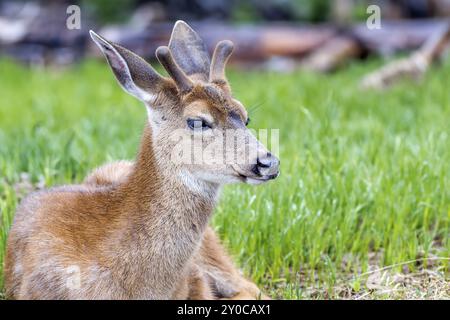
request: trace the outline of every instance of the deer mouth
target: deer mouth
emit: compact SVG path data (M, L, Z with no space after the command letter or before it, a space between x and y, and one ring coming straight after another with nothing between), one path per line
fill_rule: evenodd
M245 180L244 181L244 182L251 183L258 183L267 182L267 181L276 179L279 175L279 171L278 173L270 175L258 177L250 176L241 176L241 179Z
M233 168L241 182L242 182L250 184L260 184L277 178L280 174L279 170L275 174L267 175L255 175L254 173L250 174L246 174L240 171L235 168Z

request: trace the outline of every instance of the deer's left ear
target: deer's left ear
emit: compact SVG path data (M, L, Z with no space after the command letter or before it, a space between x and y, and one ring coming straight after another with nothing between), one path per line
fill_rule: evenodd
M92 40L99 46L106 58L121 87L128 93L145 102L151 103L156 95L161 91L166 80L153 69L145 60L134 53L122 47L103 38L91 30L90 33Z

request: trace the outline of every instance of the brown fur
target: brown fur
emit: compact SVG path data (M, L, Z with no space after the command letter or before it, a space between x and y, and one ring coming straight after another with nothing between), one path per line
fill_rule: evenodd
M229 298L239 298L253 299L257 298L268 299L258 288L257 286L243 277L241 273L234 265L223 247L214 231L211 227L207 227L203 237L201 248L194 258L197 265L189 277L189 290L188 299L194 300L198 299ZM131 174L133 163L129 161L118 161L100 167L93 172L83 182L87 184L92 183L102 185L107 185L121 182L123 178Z
M95 264L95 260L101 261L100 266L110 270L120 278L120 274L133 268L125 263L133 263L133 255L126 253L128 245L123 248L123 259L128 259L123 265L105 254L108 250L96 248L98 243L108 234L114 234L116 225L123 225L115 219L123 215L121 210L115 208L117 193L107 194L113 191L135 173L134 164L125 160L100 167L87 177L83 185L71 187L56 188L48 192L42 192L32 195L23 202L16 216L16 221L8 242L5 274L7 297L17 299L47 298L45 299L77 298L80 292L73 293L63 287L69 274L64 274L63 269L73 265L81 265L82 274L86 275L90 293L83 293L84 298L115 298L120 299L133 298L133 288L139 281L129 281L131 289L112 287L106 288L98 286L96 279L88 280L89 266ZM192 262L184 278L180 276L179 285L170 298L187 299L238 298L251 299L266 298L255 285L244 278L234 266L212 229L208 227L204 232L200 249L192 258ZM61 257L52 265L39 272L32 272L33 264L46 265L51 254L42 254L42 257L33 257L32 252L46 252L49 248ZM106 207L109 201L111 213L107 215L95 215L83 214L93 210L90 200L95 200L95 207ZM51 287L45 288L45 295L38 281L47 278L53 282ZM59 212L58 207L77 208L77 212ZM38 234L26 240L22 235L28 234L32 229ZM76 247L75 256L65 251L69 247ZM19 264L23 268L19 275L13 270ZM33 213L36 205L40 205L40 211ZM61 271L55 275L48 275L56 269ZM46 214L45 219L40 219L39 212ZM72 214L75 215L82 213L74 222ZM141 238L146 236L135 233L134 237ZM136 217L138 224L146 224ZM126 200L119 195L119 202ZM22 276L30 272L28 277ZM132 203L127 201L127 205Z
M164 55L165 67L173 68L174 80L161 77L142 59L125 49L96 35L94 39L103 50L119 82L128 92L144 101L149 111L149 123L145 128L136 162L121 161L98 168L79 185L57 187L29 195L18 207L8 240L5 264L5 285L7 298L16 299L161 299L264 298L257 286L242 277L229 258L212 229L208 225L222 184L234 182L261 183L274 178L278 170L278 161L263 148L244 126L247 113L241 104L232 97L228 87L189 79L173 60L167 48L159 52ZM186 126L186 118L204 116L212 118L219 133L230 128L242 128L242 134L247 140L245 147L258 149L258 156L273 160L274 166L260 168L261 172L255 173L252 165L223 164L208 166L204 164L180 164L172 161L171 154L176 145L170 138L171 133L181 128L181 133L189 138L195 137ZM238 115L240 120L230 116L230 111ZM239 149L238 156L245 156L245 152ZM209 143L218 137L209 135ZM179 24L174 30L185 27ZM181 36L173 41L183 41Z

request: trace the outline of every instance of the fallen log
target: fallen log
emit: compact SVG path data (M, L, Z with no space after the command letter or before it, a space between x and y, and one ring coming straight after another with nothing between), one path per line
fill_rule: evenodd
M300 58L311 55L314 51L318 50L315 58L311 58L316 65L311 69L324 70L334 70L344 60L354 57L358 57L360 52L365 52L384 55L390 55L400 52L415 50L419 47L447 22L444 20L429 19L431 20L384 22L381 30L369 30L365 24L358 24L339 31L337 27L326 25L270 24L251 26L247 25L237 26L208 22L196 22L190 23L205 41L207 48L212 51L216 43L222 39L229 39L236 43L236 51L233 56L234 61L263 61L275 56L283 56ZM171 23L152 23L144 30L138 30L121 26L108 26L99 30L99 33L115 42L121 43L145 57L154 59L154 52L158 46L167 43L170 36L171 28ZM89 53L98 56L98 51L91 45ZM330 53L336 49L337 57L333 58Z
M274 56L302 56L317 48L336 35L336 30L329 26L272 25L252 26L236 26L206 22L193 22L192 26L204 40L208 49L212 52L217 42L224 39L228 39L234 42L236 50L233 55L234 60L264 60ZM136 31L115 26L105 27L98 32L112 41L122 44L141 55L148 58L154 58L154 53L157 47L168 42L173 24L165 23L153 24L144 31ZM96 50L90 50L91 54L98 55ZM90 49L96 49L92 45Z
M361 86L364 89L384 89L389 87L398 82L399 80L407 78L418 81L421 80L431 64L439 58L443 53L445 49L450 43L450 24L448 24L433 35L423 44L421 48L406 58L394 61L369 74L362 79Z
M349 60L360 57L364 53L364 49L358 41L352 37L348 36L338 36L327 41L324 45L320 47L304 60L301 63L301 67L310 71L325 72L330 72L335 70Z
M368 52L387 56L400 52L415 50L419 48L432 36L448 24L448 19L425 19L421 20L382 21L381 29L368 29L365 24L360 24L350 28L349 32L363 45Z

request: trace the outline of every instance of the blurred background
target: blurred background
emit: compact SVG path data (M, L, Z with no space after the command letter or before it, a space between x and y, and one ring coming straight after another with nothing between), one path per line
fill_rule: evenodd
M3 286L2 265L8 233L18 202L31 191L57 185L79 183L96 166L119 159L134 159L147 114L140 102L125 94L119 87L100 51L89 38L89 29L138 53L163 72L154 58L155 48L168 43L174 21L184 19L199 33L210 52L220 39L235 41L235 49L227 73L234 94L248 109L252 128L279 128L281 175L275 181L260 187L236 185L225 187L212 224L243 270L274 298L417 299L450 299L450 98L448 49L450 42L450 0L169 0L165 1L119 0L24 1L0 0L0 300Z
M147 58L153 58L156 47L167 43L173 22L178 19L189 21L205 40L210 51L218 40L225 38L235 41L237 49L233 57L233 62L244 67L256 67L285 72L301 67L322 72L334 71L352 59L363 59L371 55L389 56L398 53L417 49L447 24L446 17L450 16L450 0L268 0L264 1L250 0L168 0L164 1L142 0L71 0L44 0L40 1L0 0L0 53L14 58L24 63L61 66L73 63L87 56L98 56L99 52L88 39L88 30L93 29L113 41L120 43ZM74 13L65 11L71 5L79 5L80 28L68 29L66 20ZM376 5L379 9L379 28L372 29L367 27L369 17L378 13L369 9L369 5Z

